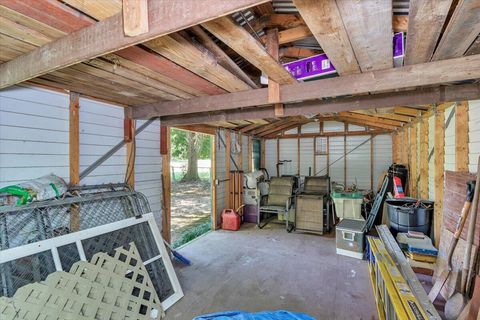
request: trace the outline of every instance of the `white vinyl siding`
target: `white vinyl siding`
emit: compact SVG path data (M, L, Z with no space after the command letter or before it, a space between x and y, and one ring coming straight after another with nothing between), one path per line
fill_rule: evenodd
M445 155L444 170L454 171L456 167L455 162L455 112L455 106L446 109L445 112ZM448 124L448 118L451 116L450 122Z
M382 178L383 174L387 172L389 167L393 163L392 154L392 136L387 134L383 135L378 135L373 138L373 150L374 148L373 157L373 185L374 191L380 182L381 177Z
M277 140L275 139L270 139L265 141L265 166L270 176L276 176L277 150Z
M304 176L308 176L309 174L310 169L308 168L311 168L311 174L314 175L313 160L314 155L313 154L314 147L313 144L314 139L312 138L304 138L300 139L300 175Z
M370 189L371 172L370 151L370 136L347 136L347 146L346 150L347 154L346 158L347 164L347 185L351 185L356 184L359 189Z
M429 161L429 170L428 168L429 174L428 182L429 194L429 198L433 200L435 192L434 193L435 187L435 164L434 155L432 152L434 148L435 142L435 117L433 116L428 119L429 123L429 148L428 146L429 153L429 157L431 153L432 155Z
M280 157L279 161L285 160L292 161L284 164L280 166L280 175L296 175L298 172L298 154L297 156L298 148L298 143L297 139L280 139L280 150L279 157Z
M227 177L226 168L226 150L223 144L217 135L215 143L216 152L215 156L216 176L218 183L216 186L216 200L217 216L217 220L216 222L219 226L221 217L220 215L222 210L226 207L227 203L225 195L226 189L226 185L229 181L226 181ZM217 130L218 134L225 143L225 130Z
M477 172L477 167L478 158L480 155L480 100L473 100L469 102L469 172Z

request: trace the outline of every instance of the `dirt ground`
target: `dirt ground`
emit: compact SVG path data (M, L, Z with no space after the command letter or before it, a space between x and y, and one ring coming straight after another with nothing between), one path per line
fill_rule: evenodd
M209 182L203 181L197 182L172 182L172 194L171 209L172 219L171 223L172 237L172 243L185 231L197 225L199 225L207 221L211 215L211 187Z

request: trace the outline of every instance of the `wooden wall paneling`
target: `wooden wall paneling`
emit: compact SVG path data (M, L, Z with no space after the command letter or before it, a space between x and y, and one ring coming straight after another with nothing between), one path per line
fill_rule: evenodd
M340 1L336 1L352 47L359 65L362 72L392 68L393 66L393 60L391 47L384 45L392 41L392 0L386 0L381 1L371 0L365 0L361 1L353 0L344 0Z
M323 1L311 0L294 0L293 2L318 42L333 64L340 75L359 73L360 70L346 30L340 13L335 0L327 0Z
M409 133L410 144L409 148L410 152L409 170L410 170L410 194L411 197L418 197L418 184L417 180L418 176L418 165L417 142L417 138L418 132L417 123L413 123L411 127L409 128L410 134Z
M435 138L434 145L435 181L435 190L434 227L435 244L438 248L440 241L440 235L443 218L442 219L443 214L444 178L445 146L445 114L444 110L437 110L435 113Z
M429 199L429 164L428 160L429 150L429 117L423 117L420 122L420 139L419 170L419 174L417 180L419 180L419 197L422 199Z
M169 244L171 241L171 183L170 160L170 131L171 131L170 127L161 126L160 133L160 142L165 141L164 146L166 142L166 150L164 149L162 151L162 142L161 145L162 169L162 232L162 236Z
M456 171L464 171L468 172L469 168L469 145L468 147L469 139L469 106L468 101L464 101L456 103L455 118L455 155Z
M410 65L427 62L431 60L445 21L453 0L437 0L433 1L411 0L410 3L406 46L405 65Z
M137 36L145 33L149 31L148 18L148 0L123 0L123 24L124 32L126 36Z

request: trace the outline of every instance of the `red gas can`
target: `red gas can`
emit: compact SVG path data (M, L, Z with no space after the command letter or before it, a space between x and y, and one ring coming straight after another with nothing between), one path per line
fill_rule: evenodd
M241 220L240 215L236 213L233 209L224 209L221 214L221 218L222 222L221 225L222 229L227 230L236 231L240 229Z

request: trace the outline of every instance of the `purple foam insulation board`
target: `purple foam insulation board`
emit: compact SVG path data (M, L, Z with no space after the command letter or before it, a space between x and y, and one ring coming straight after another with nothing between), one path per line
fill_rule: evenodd
M399 32L394 34L393 41L393 54L394 66L397 67L403 66L403 62L405 54L405 41L404 32Z
M304 80L319 77L337 72L325 53L317 55L302 59L292 62L284 64L285 69L291 73L293 77L299 80Z

